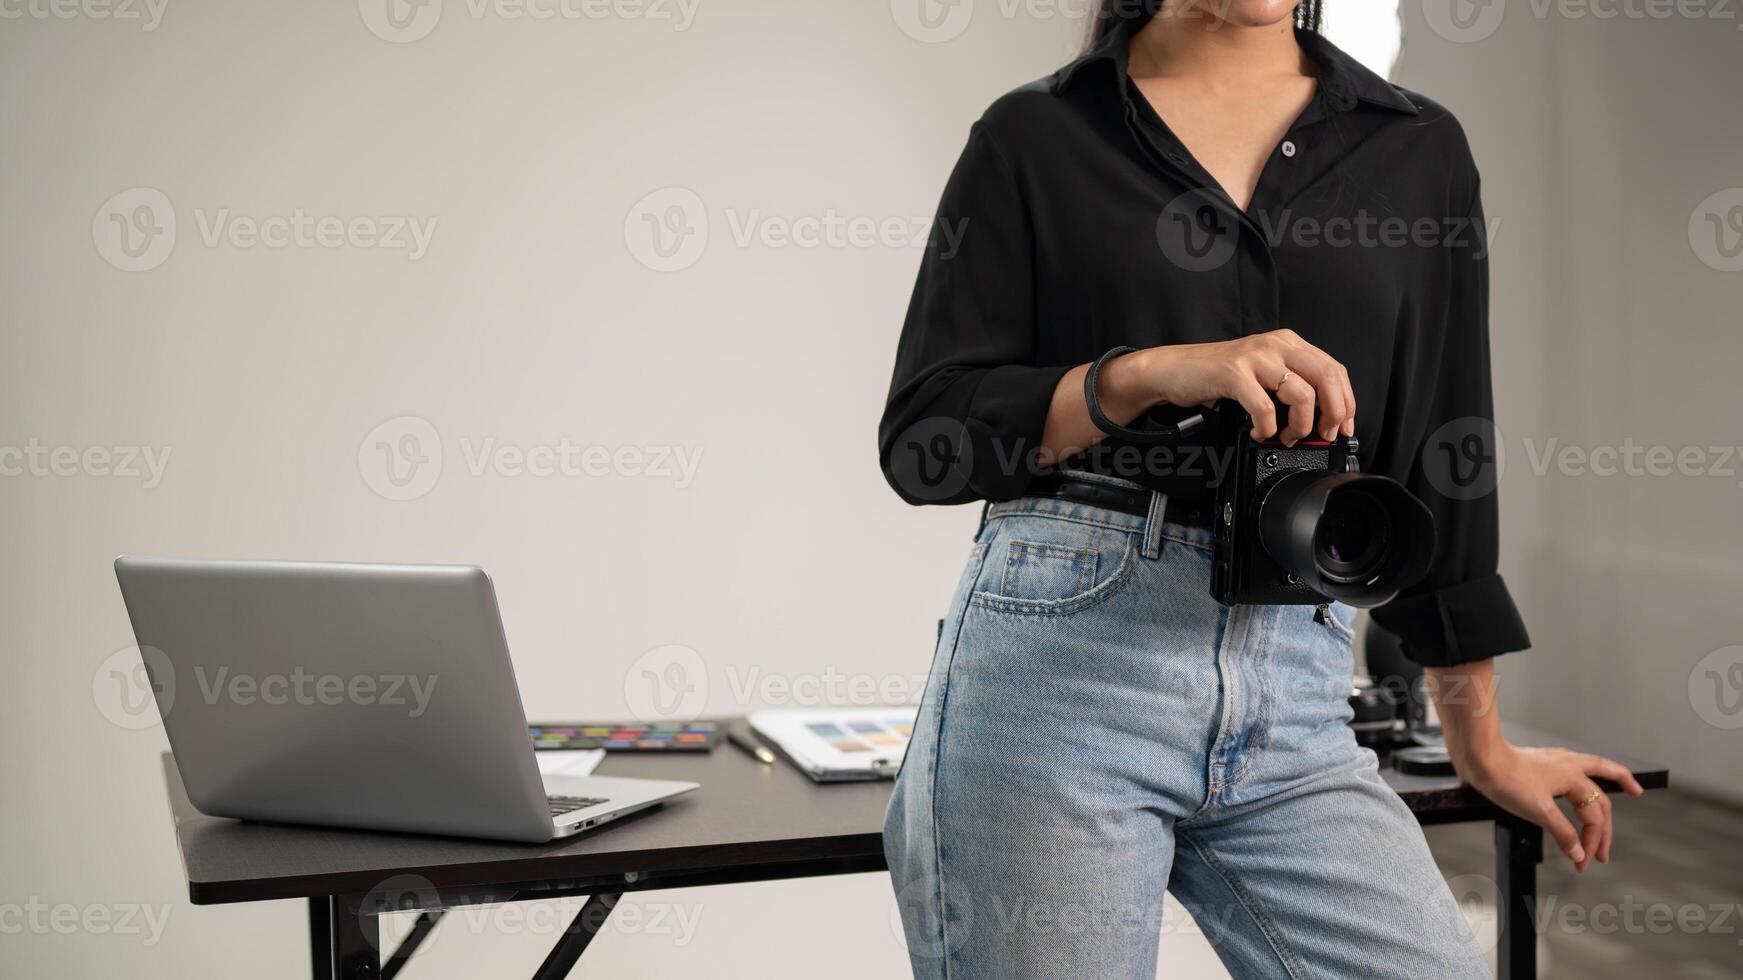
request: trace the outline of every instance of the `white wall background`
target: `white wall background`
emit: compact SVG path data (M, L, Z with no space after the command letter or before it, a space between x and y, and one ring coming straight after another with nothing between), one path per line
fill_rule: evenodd
M704 658L708 710L729 714L779 695L764 679L918 692L936 615L976 521L972 508L910 510L883 487L872 443L891 353L919 252L908 246L782 242L790 223L850 217L907 226L929 213L971 121L992 97L1065 61L1081 27L1043 4L1011 17L983 1L927 26L899 4L736 0L652 14L539 20L454 0L397 30L375 4L247 5L171 0L146 22L101 16L102 6L15 7L0 33L0 447L144 447L168 459L160 480L107 474L101 459L0 478L1 907L151 908L169 916L160 937L28 928L0 940L0 974L15 976L305 975L303 909L293 902L201 909L186 905L159 776L160 731L134 728L108 673L133 640L108 565L116 553L479 562L495 574L530 714L624 716L645 651L684 643ZM1730 25L1509 20L1491 38L1448 44L1408 2L1401 79L1452 104L1471 129L1497 215L1497 372L1508 436L1733 443L1738 277L1700 264L1684 227L1706 194L1739 184L1738 44ZM1680 761L1711 784L1739 788L1737 737L1699 721L1685 689L1690 668L1708 651L1740 641L1735 481L1529 478L1515 465L1505 483L1509 571L1543 649L1508 666L1507 702L1516 716ZM904 968L884 878L863 877L636 896L690 930L611 929L588 955L592 971L622 976L701 975L896 977ZM408 977L531 973L564 917L524 924L510 915L444 931ZM672 447L701 460L694 477L475 474L470 457L487 447L534 448ZM293 215L412 218L433 231L427 249L239 245L234 222ZM672 187L696 194L710 229L693 265L665 273L640 242L649 194ZM173 249L149 271L124 272L109 201L134 187L161 191L177 224ZM374 444L417 431L443 462L423 496L394 502ZM1170 977L1217 975L1209 950L1178 921L1167 941Z

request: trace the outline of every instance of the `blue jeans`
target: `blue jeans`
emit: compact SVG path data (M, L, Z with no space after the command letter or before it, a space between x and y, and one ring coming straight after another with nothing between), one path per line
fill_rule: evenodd
M1353 610L1337 605L1321 622L1312 606L1221 606L1209 597L1210 532L1050 498L1027 498L990 507L944 621L916 729L886 817L884 841L915 977L959 980L1155 978L1164 891L1182 902L1235 978L1488 977L1487 966L1409 811L1379 777L1374 753L1356 746L1348 724Z

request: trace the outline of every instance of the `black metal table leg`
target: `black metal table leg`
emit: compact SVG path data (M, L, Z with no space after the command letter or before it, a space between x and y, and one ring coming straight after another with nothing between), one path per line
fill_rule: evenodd
M534 976L533 980L562 980L567 976L621 897L619 893L600 893L589 897Z
M381 968L378 918L372 914L363 914L359 897L333 896L322 900L326 905L329 939L327 974L316 974L335 980L380 980Z
M1536 980L1536 945L1537 867L1543 857L1543 832L1537 825L1511 816L1496 820L1495 837L1497 859L1498 909L1497 980Z
M330 899L324 897L308 898L309 933L310 937L312 976L313 980L333 980L331 952Z
M367 914L338 898L322 897L309 899L309 926L313 980L348 980L367 977L371 980L390 980L398 974L431 933L446 911L440 908L423 911L405 938L384 963L379 956L379 921L374 914ZM336 928L336 924L345 919L356 920L342 930ZM342 969L340 963L350 963L349 972L334 972Z
M430 934L445 913L445 909L438 908L422 912L407 935L382 965L381 970L381 980L392 980L403 968L412 956Z

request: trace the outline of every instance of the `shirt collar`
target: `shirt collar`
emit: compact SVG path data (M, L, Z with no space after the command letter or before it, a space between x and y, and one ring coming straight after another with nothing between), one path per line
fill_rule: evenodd
M1411 115L1418 115L1419 109L1395 87L1317 33L1297 29L1297 41L1319 69L1319 84L1322 92L1337 110L1350 109L1359 101ZM1115 79L1123 79L1128 67L1130 38L1141 22L1128 20L1114 29L1094 48L1061 70L1059 83L1061 90L1069 88L1088 72L1092 74L1099 70L1090 66L1106 63L1115 73Z
M1115 26L1099 43L1076 60L1065 66L1059 73L1059 83L1061 90L1068 88L1087 71L1095 71L1088 66L1109 63L1116 72L1116 78L1125 74L1129 59L1129 44L1134 28L1129 21Z

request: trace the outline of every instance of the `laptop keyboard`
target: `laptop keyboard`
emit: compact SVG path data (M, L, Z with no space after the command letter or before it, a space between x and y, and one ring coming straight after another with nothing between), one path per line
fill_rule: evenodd
M608 802L606 798L595 798L556 796L547 797L550 810L550 815L554 817Z

